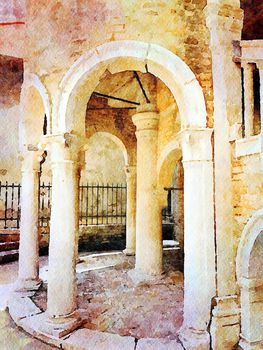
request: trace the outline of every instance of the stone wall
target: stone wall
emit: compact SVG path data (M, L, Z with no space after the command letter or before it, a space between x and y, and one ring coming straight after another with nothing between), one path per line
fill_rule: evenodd
M253 213L263 207L263 175L260 169L260 154L254 154L246 156L237 158L233 157L232 162L233 167L232 171L233 195L233 202L235 225L234 230L237 240L239 239L246 223Z

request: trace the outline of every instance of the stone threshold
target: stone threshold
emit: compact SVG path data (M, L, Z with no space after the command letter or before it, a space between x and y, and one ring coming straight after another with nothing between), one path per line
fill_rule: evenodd
M55 323L53 325L48 319L46 313L36 306L32 299L36 292L13 292L8 303L9 314L16 324L32 336L46 343L54 346L60 349L71 350L124 350L183 350L183 346L175 340L152 338L143 338L138 340L130 336L122 336L115 334L91 330L86 328L81 328L82 324L80 318L74 320L74 314L70 321L59 325ZM81 312L77 314L81 315Z

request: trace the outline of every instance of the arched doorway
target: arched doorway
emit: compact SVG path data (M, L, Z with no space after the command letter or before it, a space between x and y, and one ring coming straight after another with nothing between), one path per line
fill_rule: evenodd
M241 332L239 345L243 349L261 349L263 346L263 273L262 269L263 259L263 210L261 209L252 216L246 225L243 231L239 245L237 257L237 274L238 280L241 290Z

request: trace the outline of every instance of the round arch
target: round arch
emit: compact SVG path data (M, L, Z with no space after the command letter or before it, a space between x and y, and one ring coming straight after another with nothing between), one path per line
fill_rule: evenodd
M176 162L180 160L182 157L181 143L178 137L176 137L167 144L162 150L159 157L158 156L157 167L158 181L159 185L161 185L165 187L168 187L172 184L168 181L172 181L173 173L175 168Z
M237 278L240 283L243 277L249 278L249 263L252 250L255 242L258 236L263 229L263 208L254 213L245 226L243 230L238 248L236 263Z
M19 137L20 139L20 148L27 144L37 145L41 136L43 133L43 129L44 115L46 115L47 125L47 133L50 134L51 132L51 106L49 97L46 89L39 77L35 74L29 73L24 73L24 81L22 85L20 107L21 113Z
M115 73L127 70L135 70L143 72L149 72L162 80L170 90L177 102L182 121L182 128L193 127L206 127L206 110L204 96L201 88L194 74L191 70L180 58L170 51L158 45L137 41L122 40L106 43L94 49L89 50L86 54L82 55L70 68L63 78L59 86L60 94L58 98L57 111L53 119L53 128L54 132L69 132L73 130L83 135L86 108L86 104L98 83L100 78L106 70Z
M124 159L125 165L128 166L130 162L130 156L129 156L126 148L123 142L116 136L115 135L108 132L99 132L99 131L94 133L88 138L88 142L84 145L84 150L87 150L88 146L88 143L95 135L106 137L115 143L122 152Z

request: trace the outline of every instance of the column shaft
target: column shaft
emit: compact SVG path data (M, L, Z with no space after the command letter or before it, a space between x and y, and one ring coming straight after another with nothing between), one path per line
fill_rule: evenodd
M29 289L37 287L39 283L39 250L38 227L38 198L39 176L39 163L37 160L37 155L33 152L28 152L23 161L22 170L21 193L21 213L20 236L19 259L18 288L22 288Z
M251 64L246 63L243 67L244 69L244 92L245 114L245 136L248 137L252 136L254 133L254 129L253 125L254 119L254 99L253 80L253 76L254 66Z
M63 156L59 159L52 160L52 205L50 234L49 257L48 294L48 305L47 310L50 317L66 316L73 312L76 308L76 260L78 237L78 225L79 227L78 217L79 213L78 208L78 193L79 179L78 168L76 162ZM62 145L56 145L59 147L65 147Z
M137 135L137 193L136 216L136 270L148 274L158 274L162 272L162 224L161 209L159 201L159 196L157 188L157 160L158 114L153 112L137 113L132 119L137 128L136 137Z
M211 130L206 129L201 130L185 132L182 143L183 151L184 183L184 289L184 321L183 326L180 332L180 337L186 349L191 349L198 345L198 349L210 349L210 338L208 332L208 327L211 316L211 303L212 299L215 295L215 256L214 233L214 216L213 193L213 171L211 137Z

